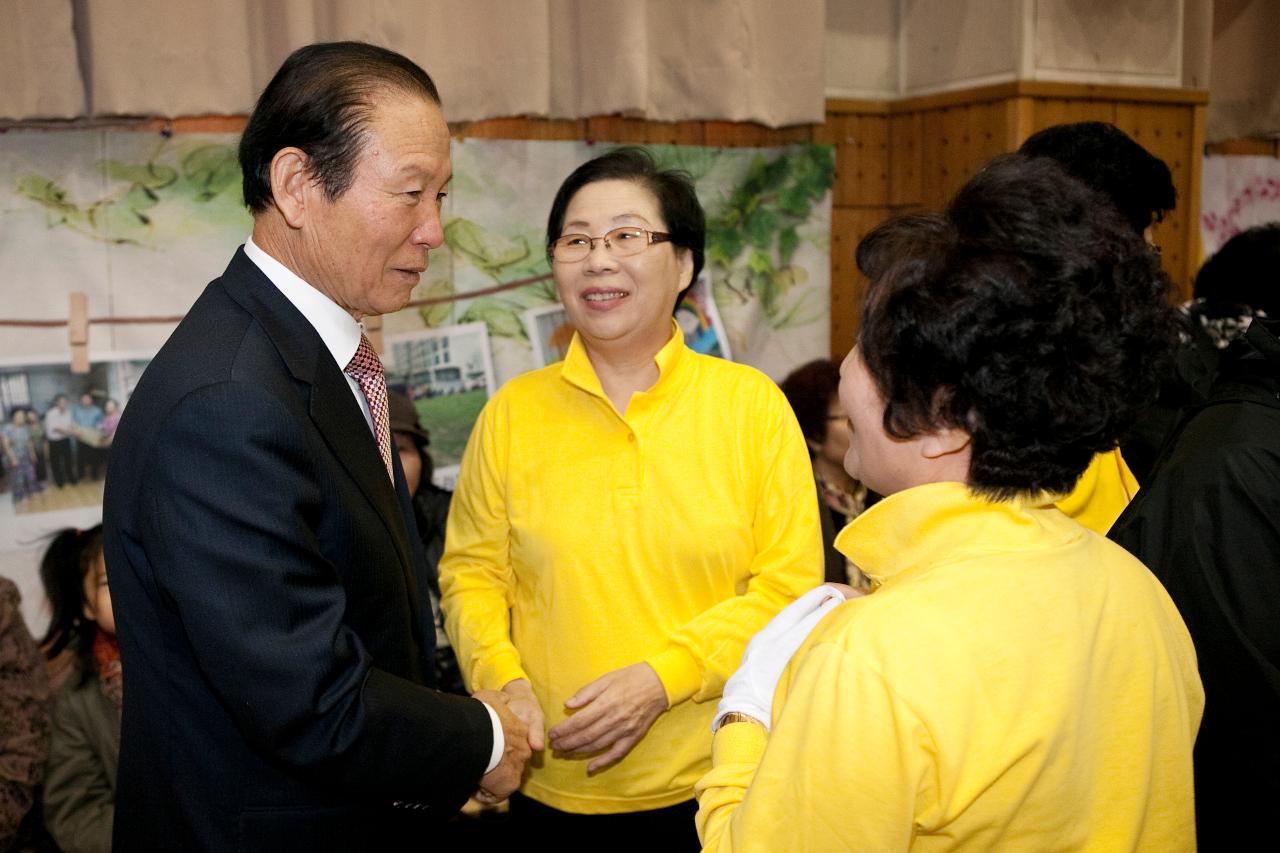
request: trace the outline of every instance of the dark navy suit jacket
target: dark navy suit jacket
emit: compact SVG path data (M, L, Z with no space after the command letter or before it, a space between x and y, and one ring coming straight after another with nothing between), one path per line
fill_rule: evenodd
M430 614L421 610L425 570L396 454L397 489L392 487L351 388L314 329L240 249L221 278L212 281L139 380L114 438L104 504L106 558L124 669L124 705L115 825L116 850L351 850L430 845L423 815L452 813L474 789L493 749L491 720L481 703L429 688L433 635Z

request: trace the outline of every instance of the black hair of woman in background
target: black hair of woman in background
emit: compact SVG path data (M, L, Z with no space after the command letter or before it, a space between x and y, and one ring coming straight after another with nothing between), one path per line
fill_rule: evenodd
M52 663L70 652L74 661L63 669L63 685L54 705L44 787L44 817L50 834L64 850L108 853L111 848L123 694L123 677L103 550L101 525L86 529L65 529L54 536L41 562L41 575L53 616L43 645Z

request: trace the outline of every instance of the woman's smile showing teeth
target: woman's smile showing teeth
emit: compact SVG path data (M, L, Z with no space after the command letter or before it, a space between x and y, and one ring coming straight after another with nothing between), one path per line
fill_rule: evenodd
M673 309L679 293L693 278L693 250L675 245L669 233L657 195L644 183L626 179L604 178L579 186L561 206L548 230L548 253L558 292L569 321L594 359L605 349L629 360L634 353L656 354L672 336Z
M592 303L611 303L621 299L629 295L628 292L619 290L588 290L582 294L583 300Z

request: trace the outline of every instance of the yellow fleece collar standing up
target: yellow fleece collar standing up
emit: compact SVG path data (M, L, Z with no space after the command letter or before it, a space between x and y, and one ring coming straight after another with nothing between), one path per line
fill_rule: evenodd
M561 368L561 376L569 383L595 396L607 399L578 332L575 331ZM637 399L645 394L656 395L668 390L664 386L665 382L674 372L687 350L681 330L673 318L671 322L672 335L654 357L659 370L659 380L647 391L632 395Z
M964 483L946 482L918 486L890 495L853 520L836 536L835 547L857 565L877 586L894 577L907 574L924 563L934 566L984 553L1004 552L1043 546L1048 535L1065 543L1085 534L1083 529L1054 508L1051 497L1046 495L996 502L977 496ZM940 562L938 554L951 555Z

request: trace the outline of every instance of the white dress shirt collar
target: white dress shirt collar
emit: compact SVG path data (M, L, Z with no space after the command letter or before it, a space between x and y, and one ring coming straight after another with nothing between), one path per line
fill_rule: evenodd
M290 303L294 305L316 331L335 360L340 370L345 370L358 348L362 331L361 326L342 308L263 250L248 237L244 246L245 254L267 277Z

